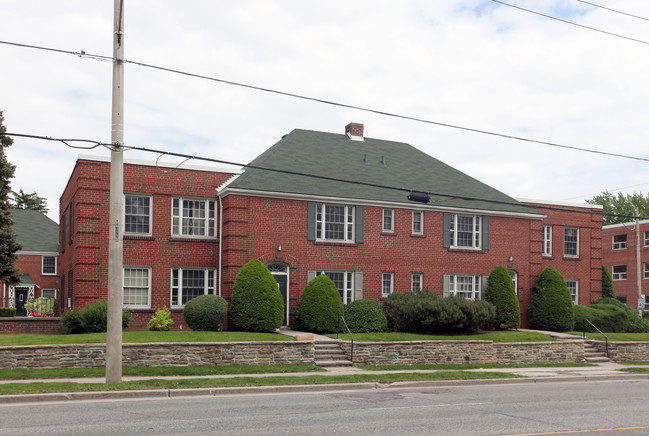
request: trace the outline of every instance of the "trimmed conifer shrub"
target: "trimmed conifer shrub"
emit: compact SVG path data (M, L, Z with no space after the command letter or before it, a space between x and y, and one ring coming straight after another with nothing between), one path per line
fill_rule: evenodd
M228 306L225 299L216 295L201 295L190 300L184 305L183 312L183 318L188 327L196 331L219 331L223 323L227 316L227 310ZM170 328L165 326L167 331ZM159 315L157 311L155 316ZM165 306L164 310L168 311Z
M596 330L587 320L596 326L601 332L626 332L628 324L628 316L622 308L612 304L594 304L589 306L575 305L574 309L575 317L575 329L587 332L595 332Z
M565 281L561 274L553 266L549 266L544 269L535 282L536 293L533 294L529 308L529 312L530 322L537 328L542 330L557 331L565 331L574 329L574 311L571 296Z
M366 300L362 299L351 302L344 306L344 317L351 332L356 333L384 332L388 329L387 319L382 305L378 301L372 300Z
M344 312L344 308L340 294L332 280L324 274L317 276L307 284L303 292L296 311L296 322L300 330L317 333L328 333L337 332L340 324L339 318Z
M602 265L602 298L616 298L613 284L611 275L606 266Z
M237 275L232 289L231 306L230 310L234 324L239 330L258 332L270 331L281 327L284 316L284 302L276 281L268 269L257 259L253 259L242 267Z
M486 290L484 296L485 301L492 303L495 307L495 324L497 329L505 328L506 329L516 329L520 327L520 312L519 303L511 276L503 266L499 265L493 269L489 276Z

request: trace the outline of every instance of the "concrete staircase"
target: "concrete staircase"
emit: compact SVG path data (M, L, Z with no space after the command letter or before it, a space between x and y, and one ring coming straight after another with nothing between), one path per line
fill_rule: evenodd
M337 341L316 341L314 343L315 365L322 367L335 367L352 366L352 362L348 360L346 355Z
M584 341L584 352L585 358L587 363L594 363L611 362L610 358L606 357L606 353L603 351L599 351L592 341Z

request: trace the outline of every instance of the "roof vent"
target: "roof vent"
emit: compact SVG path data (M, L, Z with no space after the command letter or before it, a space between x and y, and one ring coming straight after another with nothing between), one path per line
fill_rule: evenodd
M351 140L364 141L364 125L359 123L349 123L345 128L345 133L349 136Z

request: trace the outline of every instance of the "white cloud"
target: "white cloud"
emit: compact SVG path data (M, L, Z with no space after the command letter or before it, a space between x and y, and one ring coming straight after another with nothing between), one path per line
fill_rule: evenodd
M125 58L222 79L446 123L581 147L647 157L646 103L649 93L645 84L649 69L646 45L587 30L487 1L329 1L321 2L244 0L239 2L169 1L142 0L125 3ZM406 142L514 197L577 201L606 189L649 190L646 163L584 153L420 123L203 80L128 64L125 73L125 139L128 144L247 163L295 127L341 133L349 121L365 123L367 136ZM111 63L0 44L3 66L0 70L0 104L9 131L59 137L110 140ZM3 1L0 40L106 55L112 54L112 2L70 1L60 4L30 0ZM47 197L52 217L57 218L58 202L79 152L56 143L16 138L7 156L18 167L12 186ZM649 42L645 22L571 0L510 0L513 4ZM649 17L649 3L619 0L614 8ZM128 158L155 160L157 155L129 152Z

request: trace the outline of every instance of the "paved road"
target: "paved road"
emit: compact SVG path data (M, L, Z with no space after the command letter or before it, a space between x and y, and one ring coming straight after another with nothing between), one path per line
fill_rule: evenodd
M649 380L537 383L529 384L401 388L307 393L236 395L155 399L76 401L30 404L0 404L0 435L158 435L162 434L285 435L324 435L343 434L366 435L487 435L560 434L631 436L649 434Z

